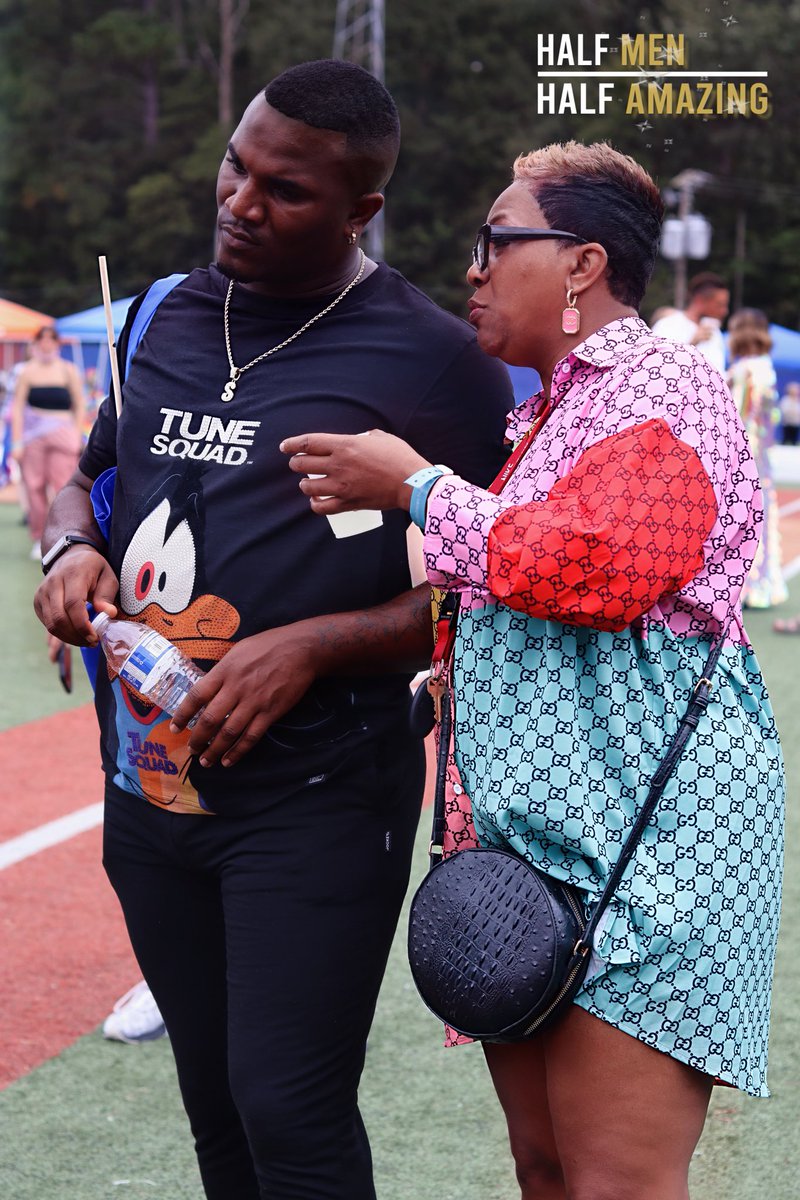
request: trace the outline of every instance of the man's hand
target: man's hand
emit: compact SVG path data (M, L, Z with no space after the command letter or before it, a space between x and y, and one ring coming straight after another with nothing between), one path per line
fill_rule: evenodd
M37 590L34 600L34 606L37 616L51 634L62 641L78 646L96 644L97 638L88 616L86 605L89 601L98 611L102 610L115 618L117 611L114 602L118 589L118 581L106 559L91 547L84 544L75 544L67 550L56 561Z
M205 767L221 761L223 766L233 765L261 739L269 728L295 706L317 679L330 676L391 672L412 673L429 661L432 646L429 586L423 585L374 608L314 617L248 637L237 643L211 671L193 687L172 718L173 732L183 730L194 715L204 708L191 734L189 745Z
M212 670L193 687L174 715L171 728L179 732L200 709L204 709L191 733L189 747L205 767L221 761L223 766L233 765L263 737L269 727L299 702L322 670L324 658L319 640L313 636L313 620L257 634L238 642Z

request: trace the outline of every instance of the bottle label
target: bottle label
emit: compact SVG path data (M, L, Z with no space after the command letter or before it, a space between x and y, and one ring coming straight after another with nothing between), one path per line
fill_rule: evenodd
M119 674L122 679L144 695L148 694L167 670L173 666L177 651L171 643L156 632L152 632L143 636L141 641L135 646L121 668Z

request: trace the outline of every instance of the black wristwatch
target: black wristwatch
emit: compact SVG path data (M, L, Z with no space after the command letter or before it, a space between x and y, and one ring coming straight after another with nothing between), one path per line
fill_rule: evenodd
M91 539L77 533L66 533L60 537L44 555L42 559L42 570L45 575L60 556L74 544L85 544L90 546L99 553L103 553L99 546Z

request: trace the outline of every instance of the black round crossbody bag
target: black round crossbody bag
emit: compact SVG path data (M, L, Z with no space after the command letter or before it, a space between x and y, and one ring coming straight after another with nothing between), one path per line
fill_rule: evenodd
M418 888L411 905L408 935L408 953L413 980L428 1009L457 1032L479 1041L512 1042L535 1036L563 1014L580 987L587 972L595 930L630 861L669 778L709 701L711 680L730 621L730 616L716 639L675 734L652 779L647 794L599 899L589 913L578 889L547 876L511 851L487 848L465 849L442 859L444 826L446 770L452 724L452 703L449 685L449 661L438 676L441 710L429 872ZM450 619L455 626L457 604Z

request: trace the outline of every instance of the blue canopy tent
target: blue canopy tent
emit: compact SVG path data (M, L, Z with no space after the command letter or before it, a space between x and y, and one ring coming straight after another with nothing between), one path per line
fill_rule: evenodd
M778 381L778 390L782 394L789 382L800 382L800 332L774 324L769 326L773 343L771 354Z
M93 370L95 374L95 385L98 390L106 391L109 385L110 375L104 305L99 305L56 320L56 327L59 333L74 350L73 359L83 372ZM114 301L111 307L115 338L119 335L125 321L129 307L135 296Z

